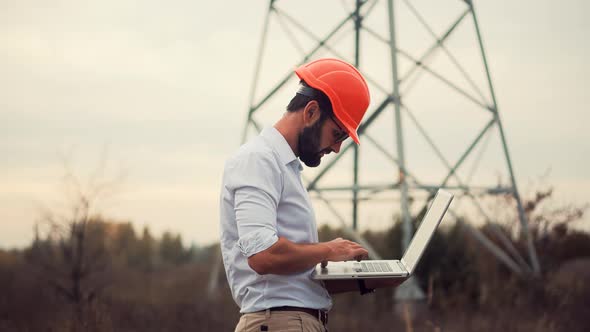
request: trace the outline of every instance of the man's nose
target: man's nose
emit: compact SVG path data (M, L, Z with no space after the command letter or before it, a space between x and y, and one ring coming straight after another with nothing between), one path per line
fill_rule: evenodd
M341 148L342 142L337 142L339 143L336 143L330 147L332 151L336 152L334 153L339 153L339 152Z

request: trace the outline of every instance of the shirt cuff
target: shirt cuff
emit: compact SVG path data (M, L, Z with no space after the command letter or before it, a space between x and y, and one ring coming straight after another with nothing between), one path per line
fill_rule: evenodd
M276 233L268 229L261 229L247 234L239 238L237 245L241 252L244 256L249 257L255 254L265 250L271 246L278 241L278 237Z

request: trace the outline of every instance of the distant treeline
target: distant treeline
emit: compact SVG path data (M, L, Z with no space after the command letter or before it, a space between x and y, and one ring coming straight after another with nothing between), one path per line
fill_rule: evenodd
M218 287L211 293L207 292L212 269L220 258L217 244L206 247L185 247L180 236L168 232L156 239L146 227L138 234L130 223L120 223L97 216L72 221L59 231L37 236L28 248L20 250L0 251L0 331L232 331L239 317L238 308L232 300L223 271L219 273ZM336 331L500 331L588 331L590 312L590 234L569 228L571 222L580 219L584 213L549 213L536 211L535 206L526 205L531 224L531 231L542 269L540 277L519 276L500 262L469 235L466 220L444 227L437 232L419 266L416 279L427 297L422 301L401 306L395 302L393 290L381 290L374 295L361 296L351 293L334 296L334 307L330 314L330 329ZM384 231L363 233L365 238L383 258L399 258L401 254L401 223L395 219L392 227ZM499 247L506 248L498 236L499 231L506 237L517 252L528 261L526 239L507 224L487 224L477 228ZM320 241L329 240L345 234L341 230L324 226L320 230Z

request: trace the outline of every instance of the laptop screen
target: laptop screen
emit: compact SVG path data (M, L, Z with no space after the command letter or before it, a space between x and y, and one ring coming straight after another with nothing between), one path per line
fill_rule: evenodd
M425 215L419 227L404 254L402 261L410 274L413 273L416 266L425 248L428 244L437 227L442 219L453 197L453 195L445 190L439 189L435 197Z

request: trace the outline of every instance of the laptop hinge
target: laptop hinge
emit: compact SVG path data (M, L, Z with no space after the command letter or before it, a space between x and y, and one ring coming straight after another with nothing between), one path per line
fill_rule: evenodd
M398 263L399 265L402 270L403 271L409 274L410 273L407 267L403 258L402 259L398 261Z

